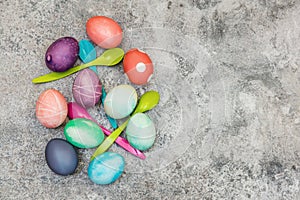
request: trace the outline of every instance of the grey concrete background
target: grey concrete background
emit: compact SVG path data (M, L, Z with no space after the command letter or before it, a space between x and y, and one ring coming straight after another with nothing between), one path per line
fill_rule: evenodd
M114 1L76 1L62 0L18 1L0 0L0 89L1 93L0 132L0 199L273 199L300 199L299 183L300 179L300 71L300 2L296 0L228 0ZM42 91L49 88L55 88L61 91L70 102L72 99L71 88L75 75L52 83L33 85L30 79L49 72L44 63L44 54L48 46L59 37L72 36L79 40L87 37L85 31L85 22L93 15L104 15L114 18L124 29L124 38L121 47L127 50L133 47L138 47L148 52L155 65L155 76L148 86L136 87L139 94L149 89L157 89L161 94L161 101L158 107L148 113L155 123L158 131L155 146L146 152L147 160L141 161L114 145L110 150L122 154L127 162L125 172L120 179L113 184L105 186L94 185L88 178L86 170L89 157L94 151L90 149L79 151L81 161L76 174L66 177L57 176L48 169L44 157L44 148L50 139L56 137L63 138L63 126L56 129L46 129L39 124L35 117L35 102ZM126 83L121 67L111 68L98 68L102 82L108 90L118 84ZM88 111L100 122L110 128L104 116L102 108L98 106Z

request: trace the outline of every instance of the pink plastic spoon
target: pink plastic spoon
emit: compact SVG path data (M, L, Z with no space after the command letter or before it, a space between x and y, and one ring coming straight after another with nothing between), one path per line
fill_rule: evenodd
M97 123L97 121L91 117L89 113L82 107L75 102L69 102L68 105L68 116L70 119L81 118L85 118L90 120L96 122L106 135L110 135L112 133L104 127ZM142 159L144 159L146 158L144 154L140 151L132 147L126 139L119 136L115 141L116 143L129 152L134 155Z

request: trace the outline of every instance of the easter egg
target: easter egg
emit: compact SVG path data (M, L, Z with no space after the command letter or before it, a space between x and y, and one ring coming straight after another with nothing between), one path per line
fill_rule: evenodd
M88 175L89 177L94 183L99 184L109 184L114 182L120 177L124 170L125 162L123 157L119 154L112 152L106 152L98 156L90 162L88 169Z
M133 115L130 119L126 129L126 135L127 139L131 145L135 148L143 151L149 149L154 143L156 135L155 127L153 122L151 120L146 114L142 113L138 113L134 115Z
M140 50L135 48L128 51L125 55L123 61L123 68L129 80L133 83L139 85L143 85L149 82L153 74L153 65L151 60L149 56L144 52Z
M104 139L104 134L102 130L98 125L98 124L90 120L82 118L78 118L76 119L70 120L66 125L64 129L64 134L68 142L69 142L73 145L80 148L92 148L96 147L100 145Z
M67 175L73 174L77 167L78 163L78 156L76 151L72 145L65 140L58 138L54 138L56 139L51 139L48 143L45 150L45 155L47 164L51 170L57 174L66 176Z
M54 89L49 89L41 93L36 103L36 116L40 123L44 126L48 128L55 128L61 125L65 120L67 116L68 111L67 108L67 104L66 100L62 94L58 91Z
M130 114L134 109L137 103L137 95L136 91L132 86L128 85L121 85L114 87L107 95L104 102L104 109L106 113L106 114L115 119L121 119L126 117L130 115Z
M89 108L93 106L98 102L99 102L102 92L102 85L96 73L93 71L89 69L85 69L81 71L80 71L74 81L72 90L75 101L80 105L85 108Z
M71 37L62 37L64 38L60 38L50 45L46 52L45 57L45 62L48 68L53 71L58 72L62 72L74 66L75 63L78 58L79 48L78 42L75 38Z
M94 16L87 21L86 26L86 30L87 34L92 41L99 46L106 49L110 48L114 48L121 44L122 38L122 30L118 23L112 19L104 16Z

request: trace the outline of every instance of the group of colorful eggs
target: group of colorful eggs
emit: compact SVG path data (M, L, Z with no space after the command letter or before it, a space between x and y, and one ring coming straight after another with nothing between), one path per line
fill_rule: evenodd
M53 139L49 141L46 147L45 154L47 163L50 169L56 173L62 175L69 175L74 173L78 164L78 157L76 148L94 148L100 145L103 141L105 137L103 131L96 122L89 119L82 118L70 119L64 127L64 133L66 140L58 138ZM68 103L62 93L54 89L48 89L40 94L36 104L36 116L39 122L44 126L48 128L57 128L65 122L70 111L70 103ZM58 72L63 72L74 66L79 56L83 62L91 61L79 55L84 43L78 43L77 40L71 37L65 37L57 40L49 46L45 56L45 61L48 68L53 71ZM96 72L90 69L83 69L76 77L74 81L72 91L75 102L71 102L85 109L95 106L101 98L103 86ZM110 18L102 16L96 16L89 19L86 24L86 32L91 41L102 48L106 49L118 47L122 40L122 30L118 23ZM97 157L89 163L88 171L88 175L91 180L97 184L110 184L119 178L124 170L125 162L123 157L119 154L112 152L105 152ZM137 104L137 91L130 85L120 85L113 88L107 95L103 103L105 113L110 117L114 119L121 119L129 116L133 111ZM132 147L142 151L149 149L154 143L156 134L154 124L148 116L142 113L138 113L131 116L125 132L127 140ZM153 65L151 60L146 53L137 49L131 49L125 55L123 61L123 68L129 80L134 84L141 85L147 84L153 73Z

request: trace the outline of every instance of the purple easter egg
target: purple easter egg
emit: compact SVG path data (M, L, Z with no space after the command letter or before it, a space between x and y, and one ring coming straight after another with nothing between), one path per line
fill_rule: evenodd
M97 75L95 72L89 69L85 69L81 71L80 71L74 81L72 90L75 101L80 105L85 108L89 108L92 107L99 101L102 94L102 84Z
M53 71L57 72L61 72L65 71L74 66L75 63L78 58L79 51L79 47L78 42L75 38L71 37L64 37L58 39L53 43L50 45L46 52L45 57L45 62L48 68Z

